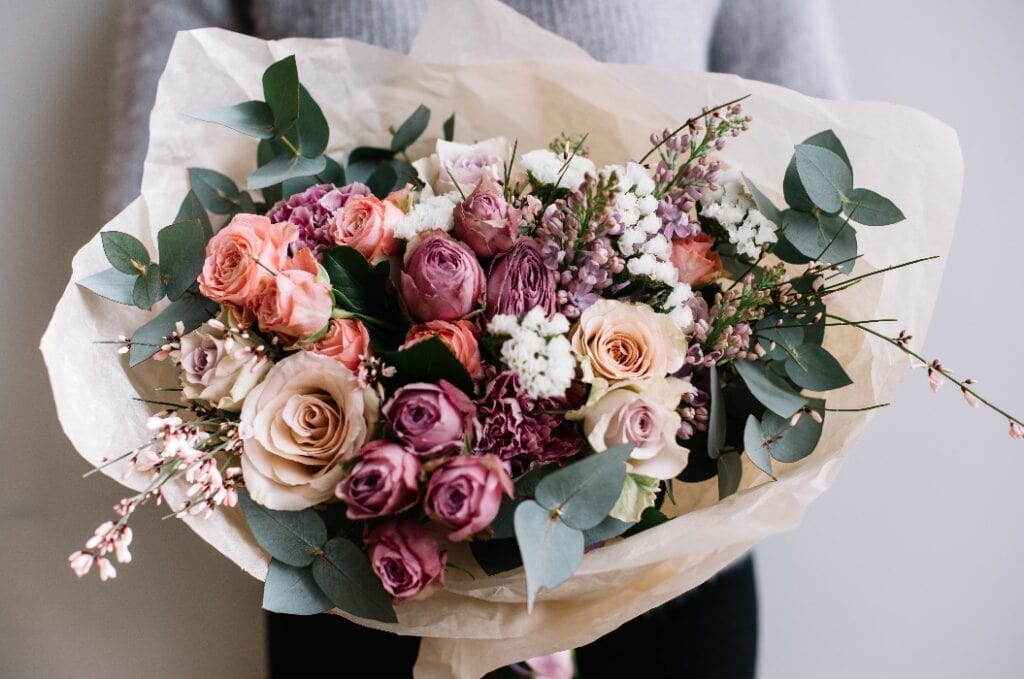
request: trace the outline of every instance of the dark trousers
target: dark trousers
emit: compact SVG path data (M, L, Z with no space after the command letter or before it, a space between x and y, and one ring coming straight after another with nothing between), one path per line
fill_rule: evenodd
M757 602L752 558L747 556L697 588L624 624L620 628L576 651L580 679L602 679L609 677L647 676L692 679L751 679L755 673L757 638ZM333 615L297 616L268 613L268 643L270 674L273 679L292 678L299 667L306 675L345 676L345 655L355 653L373 660L374 676L385 679L410 677L418 651L419 639L368 629Z

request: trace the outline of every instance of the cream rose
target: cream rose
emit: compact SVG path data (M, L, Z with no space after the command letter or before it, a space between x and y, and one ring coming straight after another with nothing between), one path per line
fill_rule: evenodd
M202 400L219 409L230 411L239 411L247 395L266 375L272 364L253 351L247 350L255 344L239 337L233 338L231 350L227 348L223 333L208 325L204 325L195 331L184 336L181 341L180 359L182 371L181 378L184 397L190 400Z
M303 350L283 359L270 370L264 381L249 394L242 409L240 430L244 441L242 468L245 483L253 500L271 509L300 510L331 499L335 488L344 475L342 463L356 454L367 441L378 417L377 401L372 391L360 387L356 377L349 369L333 359Z
M456 181L462 194L467 195L472 192L485 176L495 181L503 178L504 164L509 161L510 149L507 141L503 136L478 142L472 145L438 140L436 144L436 152L413 163L422 181L430 186L437 195L456 190Z
M611 382L660 378L678 371L683 364L687 348L685 336L668 315L656 313L649 305L601 299L582 313L571 338L574 352L579 356L583 365L585 379L592 382L596 377Z
M682 396L693 388L688 382L675 378L663 378L638 382L625 382L594 397L583 411L583 429L588 441L595 451L602 451L614 446L629 443L635 444L629 461L630 473L658 479L672 479L684 469L688 460L689 450L677 442L676 435L682 420L677 410Z

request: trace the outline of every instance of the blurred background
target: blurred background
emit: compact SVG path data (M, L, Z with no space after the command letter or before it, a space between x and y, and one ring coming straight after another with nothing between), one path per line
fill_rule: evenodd
M116 16L124 0L4 2L6 33L0 49L0 118L6 125L0 174L3 245L0 249L0 425L4 464L0 480L0 677L263 677L264 673L260 586L176 521L163 521L152 507L135 519L134 561L111 583L75 579L65 561L122 495L116 483L103 477L79 478L88 468L60 432L37 344L67 278L72 254L107 220L101 201L105 155L117 133L110 121ZM954 387L931 395L922 370L902 385L893 407L880 412L830 490L811 507L799 529L769 540L756 549L761 605L760 678L767 679L882 677L1019 677L1024 660L1016 613L1024 609L1024 534L1018 520L1024 513L1024 445L1009 439L1004 421L984 411L970 412ZM965 158L966 182L959 224L925 351L961 374L977 378L984 394L1015 411L1024 410L1020 354L1023 231L1013 197L1019 196L1024 137L1008 128L1024 115L1019 65L1024 62L1024 4L1011 0L832 1L851 98L897 102L923 109L958 129Z

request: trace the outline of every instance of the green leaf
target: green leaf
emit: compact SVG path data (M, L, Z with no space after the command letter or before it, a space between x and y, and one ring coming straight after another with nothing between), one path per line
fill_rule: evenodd
M296 615L313 615L327 611L332 608L331 602L318 586L313 577L311 569L307 567L298 568L272 558L264 587L262 607L267 611Z
M780 232L777 241L771 248L770 252L784 262L795 264L805 264L811 262L811 258L806 256L799 252L793 244L789 241L784 232Z
M566 525L579 530L586 530L597 526L609 513L621 494L627 470L626 462L634 446L630 444L624 444L591 455L551 473L537 484L535 496L537 503L557 514Z
M443 124L443 139L446 141L454 141L455 114L453 112L450 117L445 120Z
M204 168L189 168L188 173L190 185L204 208L216 214L228 214L238 211L242 211L242 201L238 187L232 179L216 171Z
M634 526L635 524L625 522L610 516L608 516L597 525L590 529L584 530L584 543L588 547L621 535Z
M348 613L366 619L390 623L397 622L397 617L389 597L365 555L355 544L343 538L334 538L327 542L313 564L312 571L315 582L335 606Z
M373 147L358 147L350 152L346 162L346 173L348 181L366 183L370 177L381 165L389 163L394 157L393 152L388 149Z
M782 226L782 221L781 212L768 197L763 194L750 179L744 175L743 179L754 200L757 210L777 226Z
M802 414L795 426L791 426L788 418L783 418L771 412L765 412L761 424L762 430L768 437L778 437L770 447L770 453L773 458L781 462L788 463L799 461L813 452L820 438L823 426L807 413ZM819 399L811 399L809 406L824 419L824 401Z
M843 159L828 149L807 144L796 145L794 157L799 178L802 185L808 196L816 206L827 213L834 214L840 212L844 200L853 189L853 177L852 172Z
M307 158L303 156L293 156L287 153L278 156L268 163L260 167L248 177L247 188L251 190L261 189L278 184L288 179L315 175L323 171L326 167L326 159L322 156L315 158Z
M756 324L756 334L767 353L766 357L774 361L785 361L789 356L793 352L804 343L804 329L800 327L773 327L775 317L763 319ZM794 326L800 322L794 319L789 319Z
M858 248L855 227L840 216L821 214L817 216L792 210L785 210L783 214L785 237L799 252L812 260L833 263L846 262L851 269L853 265L852 258L856 257Z
M273 115L274 127L279 134L293 125L299 116L299 84L297 68L294 54L269 65L262 77L262 82L265 100Z
M708 427L708 457L716 459L725 443L727 426L724 399L716 365L711 365L710 370L710 409Z
M238 496L247 522L258 544L274 558L291 566L300 567L307 566L313 563L315 555L327 540L327 529L321 517L312 509L297 511L283 511L270 509L253 501L247 491L241 490Z
M391 163L378 165L365 182L373 194L379 198L384 198L397 187L398 181L398 175Z
M532 611L535 596L541 587L552 589L568 579L575 571L582 559L584 551L584 533L567 525L553 516L551 512L532 500L526 500L519 505L515 514L515 532L526 574L528 603L528 611Z
M838 388L851 384L851 379L837 360L824 348L815 344L804 344L797 351L795 356L788 359L785 366L788 377L795 383L804 388L820 392Z
M436 336L416 343L408 348L396 351L378 352L383 364L396 368L394 376L386 379L385 384L390 391L406 384L417 382L435 382L444 379L470 396L473 394L473 380L462 364L440 338Z
M77 282L78 285L104 298L117 303L129 305L134 304L133 291L138 274L133 275L125 274L113 268L89 276Z
M811 136L803 141L802 144L815 146L826 149L837 155L852 172L852 167L847 153L843 145L832 129L828 129Z
M205 208L200 200L194 190L190 190L186 195L179 207L177 215L172 223L178 223L193 220L198 222L202 227L204 243L212 237L213 233L212 225Z
M150 358L166 342L165 338L173 333L177 322L183 323L185 333L190 332L215 315L220 309L219 305L203 297L196 295L187 295L164 308L159 314L133 333L129 357L129 366L133 367Z
M415 183L418 179L418 174L414 166L404 160L396 158L390 161L390 165L396 174L396 179L393 191L403 187L408 183Z
M743 361L735 361L734 366L755 398L767 408L783 417L790 417L807 404L807 400L796 393L792 389L784 380L768 371L761 362Z
M892 201L871 190L859 188L855 188L850 192L845 205L845 211L852 221L869 226L881 226L893 224L904 220L905 216L902 212Z
M329 125L319 106L304 87L299 85L299 116L295 125L284 134L302 155L311 158L319 156L326 150L329 139Z
M172 300L180 299L197 281L205 260L205 242L202 224L194 220L173 224L162 229L158 234L158 247L162 270L166 278L166 289L168 298Z
M652 507L645 509L639 522L629 529L625 534L626 538L662 524L669 520L665 514L658 509Z
M757 418L753 415L749 415L745 425L743 438L745 451L749 459L753 462L755 466L769 476L775 478L772 469L768 438L763 431Z
M148 310L165 295L165 288L161 278L160 267L155 263L151 263L145 266L145 272L136 278L133 288L132 297L133 304L141 309Z
M341 295L344 307L351 312L370 313L378 310L384 296L383 282L363 255L353 248L340 246L323 251L323 265L335 290Z
M475 540L470 543L470 549L477 562L487 575L493 575L512 570L523 565L518 544L512 537L500 539Z
M519 501L506 495L502 494L498 512L490 526L494 538L502 539L514 537L514 512Z
M136 238L126 233L115 231L105 231L100 233L103 250L108 260L114 268L124 274L135 275L142 274L151 260L148 252L143 244Z
M735 493L739 488L742 477L742 462L740 453L736 452L728 452L719 456L717 462L718 468L717 483L718 481L719 499L721 500Z
M809 213L814 209L814 205L808 196L802 185L797 169L795 157L792 157L785 172L783 186L784 198L787 204L791 209Z
M248 136L264 139L270 139L274 137L274 116L270 107L265 102L253 100L244 102L233 106L212 108L199 112L188 114L193 118L222 125Z
M423 133L429 123L430 115L430 110L425 106L421 104L399 127L394 134L391 143L391 152L398 152L403 151L416 141Z

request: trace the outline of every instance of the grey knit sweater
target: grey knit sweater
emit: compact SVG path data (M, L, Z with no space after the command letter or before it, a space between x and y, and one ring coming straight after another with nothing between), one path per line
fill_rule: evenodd
M817 96L835 96L842 91L828 2L821 0L502 0L546 29L575 42L598 60L734 73L749 78L781 84ZM148 116L155 97L156 85L177 31L212 25L269 39L289 37L347 37L407 52L430 0L131 0L125 4L115 79L118 132L108 164L108 189L105 201L106 214L110 217L138 195L148 134Z

